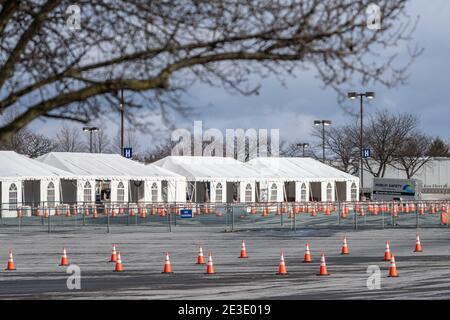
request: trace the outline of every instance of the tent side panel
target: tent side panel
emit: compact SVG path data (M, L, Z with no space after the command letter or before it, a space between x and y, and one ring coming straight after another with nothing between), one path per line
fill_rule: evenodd
M17 202L16 207L20 207L22 203L22 181L18 180L14 181L3 181L2 184L2 191L1 189L2 197L1 195L2 201L2 216L5 217L17 217L17 211L18 210L14 209L14 204L10 204L10 187L14 184L17 190Z

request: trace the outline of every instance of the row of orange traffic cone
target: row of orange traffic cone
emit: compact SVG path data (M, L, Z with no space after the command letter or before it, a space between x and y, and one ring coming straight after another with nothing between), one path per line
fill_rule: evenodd
M277 275L286 275L288 274L284 258L284 253L282 250L280 257L280 261L278 269ZM321 256L320 266L318 276L324 276L329 275L328 270L327 272L327 267L324 253L322 253ZM307 244L305 255L305 258L303 262L311 262L311 258L309 250L309 245Z
M10 270L8 271L16 270L12 251L9 251L9 256L6 269L4 270ZM63 249L63 253L61 257L60 264L60 266L67 266L69 265L69 261L67 255L66 249L64 247Z
M395 256L391 253L388 240L387 242L386 240L386 247L384 257L384 261L390 261L389 276L390 277L398 277L398 274L396 265ZM417 235L416 238L416 243L414 252L423 252L423 251L419 235Z
M117 246L113 245L112 253L111 257L110 262L115 262L115 267L114 272L120 272L124 271L124 270L120 254L120 252L116 251L116 247ZM165 256L165 260L164 267L162 273L167 274L173 274L170 259L168 251ZM215 274L213 263L212 254L213 253L209 252L207 267L206 274ZM204 258L202 248L200 247L197 264L204 264Z
M118 252L115 245L113 245L111 257L110 262L116 262L114 272L120 272L124 271L120 255L120 252ZM165 258L164 268L162 273L169 274L173 273L171 266L169 254L167 251ZM209 252L207 265L206 274L214 274L215 272L213 263L212 252ZM202 247L199 247L199 251L197 259L197 264L201 265L205 264L204 256ZM248 258L246 250L245 242L242 240L241 250L239 258Z
M394 255L390 251L389 243L387 240L384 256L384 261L390 261L389 277L398 277L398 274ZM326 264L325 257L324 253L322 253L320 263L319 276L329 275ZM277 275L286 275L287 271L284 259L284 254L285 253L281 252L279 267ZM303 262L308 263L312 262L310 250L309 243L306 243L305 253ZM341 254L345 255L349 254L349 250L346 237L344 237L343 244L341 250ZM416 235L416 243L414 252L423 252L419 235Z
M397 277L398 273L396 267L395 256L391 253L388 240L386 242L386 246L384 256L384 261L390 261L389 277ZM124 271L120 254L117 250L115 244L113 244L112 252L110 262L115 262L114 272L120 272ZM280 261L277 274L280 275L286 275L287 273L283 250L280 256ZM324 253L322 253L320 263L319 276L329 275L325 259ZM206 274L215 274L212 256L212 252L209 252ZM164 268L162 273L170 274L172 271L169 254L170 253L166 253ZM309 243L306 243L304 259L303 262L308 263L312 262L312 260ZM6 270L16 270L12 251L10 251ZM60 262L60 266L68 266L69 264L66 248L63 248L63 253ZM349 249L346 237L344 237L340 254L345 255L349 254ZM242 240L240 255L238 258L248 258L245 242ZM200 247L197 259L197 264L201 265L205 264L202 247ZM423 250L421 244L419 234L416 237L416 243L414 252L422 252Z

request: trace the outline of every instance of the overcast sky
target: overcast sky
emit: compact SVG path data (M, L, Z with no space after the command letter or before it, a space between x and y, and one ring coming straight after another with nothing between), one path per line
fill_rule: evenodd
M194 106L197 115L191 118L177 121L176 126L192 130L194 120L202 120L205 128L215 127L223 130L227 128L246 128L265 129L278 128L282 139L315 142L311 137L312 123L314 119L331 119L336 126L348 121L349 117L337 104L336 92L331 89L323 89L321 81L315 79L316 73L312 71L296 73L296 78L285 78L286 88L276 78L256 79L261 85L260 95L248 97L237 95L231 95L219 88L211 88L204 85L196 85L189 90L190 96L186 98L190 105ZM413 0L407 5L408 13L412 16L420 16L419 24L414 34L415 40L425 50L410 68L408 84L392 89L387 89L381 86L367 88L355 87L354 91L376 91L376 99L365 105L368 113L380 109L387 108L395 112L410 112L419 116L422 130L431 135L440 136L446 139L450 137L450 0ZM44 123L38 120L33 123L33 127L48 135L54 135L63 122L48 121ZM151 149L155 142L165 137L170 137L170 132L165 131L156 135L147 135L139 134L139 139L143 149ZM117 130L117 123L109 123L107 131L114 135ZM358 102L349 102L347 106L358 108ZM405 52L406 48L399 48L399 52Z

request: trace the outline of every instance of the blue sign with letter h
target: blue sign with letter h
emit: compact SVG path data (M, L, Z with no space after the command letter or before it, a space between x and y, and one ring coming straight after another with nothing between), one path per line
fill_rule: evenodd
M123 156L130 159L131 157L132 159L132 148L124 148L123 151Z

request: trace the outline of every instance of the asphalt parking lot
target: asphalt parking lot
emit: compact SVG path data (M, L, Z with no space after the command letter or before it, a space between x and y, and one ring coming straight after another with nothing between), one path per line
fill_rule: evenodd
M446 228L368 230L361 231L316 229L308 229L293 231L282 229L241 230L234 232L224 232L222 227L192 228L186 226L174 232L144 228L133 229L116 227L113 233L105 234L104 228L53 233L36 232L0 234L0 263L6 267L9 249L13 250L16 271L0 271L0 299L242 299L448 299L450 295L449 269L450 265L450 230ZM58 265L63 247L66 247L70 262L81 268L81 290L68 290L66 283L67 279L66 268ZM391 250L395 254L399 278L387 278L389 263L382 261L386 240L390 241ZM205 275L206 266L195 265L199 244L206 254L212 251L216 275ZM381 289L368 290L367 284L367 267L372 265L379 266L381 271ZM121 253L124 273L113 273L114 263L109 263L112 242ZM320 252L325 252L330 277L318 277ZM280 250L284 250L288 276L277 276ZM170 253L173 274L162 274L165 251ZM310 242L313 264L302 263L306 241ZM424 253L413 253L416 232L420 233ZM350 255L341 257L340 250L344 234L348 240ZM242 239L246 242L249 259L238 259Z

